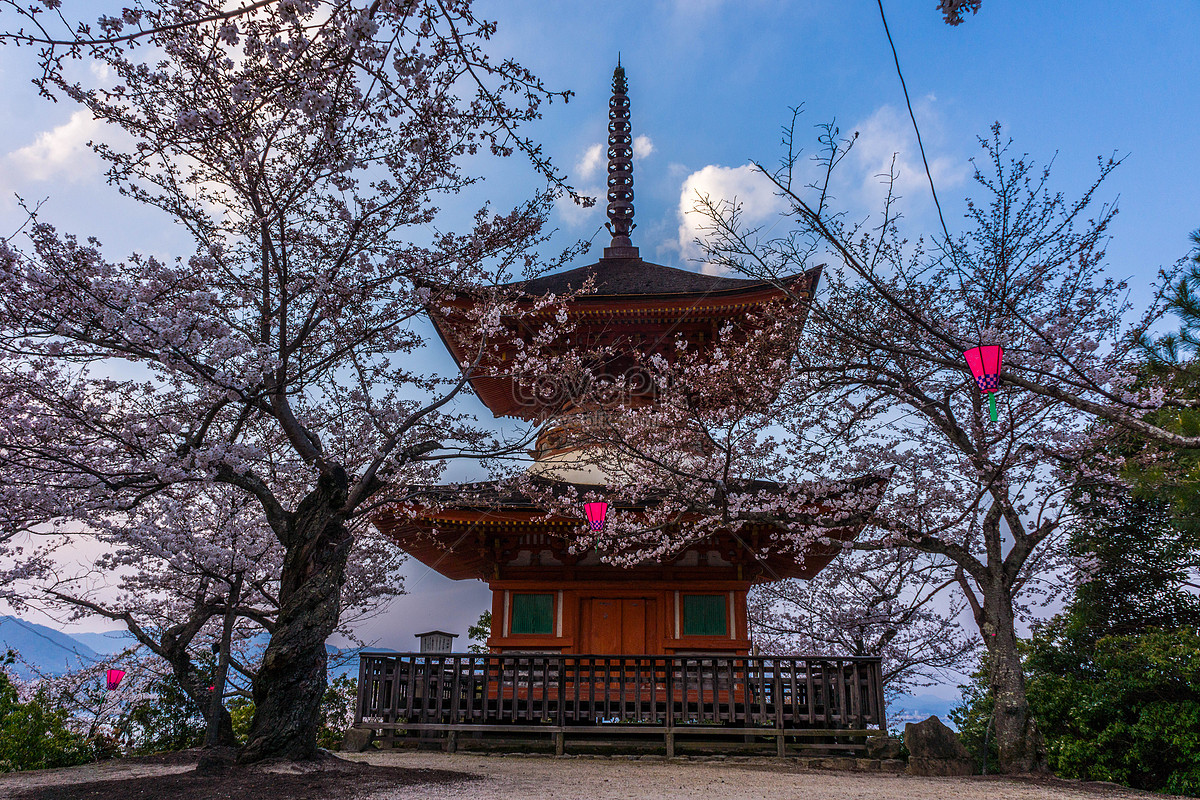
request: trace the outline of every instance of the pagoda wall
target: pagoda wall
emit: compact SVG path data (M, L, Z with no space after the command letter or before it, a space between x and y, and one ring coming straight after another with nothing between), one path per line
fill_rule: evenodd
M492 634L487 643L492 652L546 652L580 654L663 655L699 653L748 656L750 647L746 597L751 582L728 580L674 580L646 578L626 582L549 579L493 580ZM523 596L551 596L552 610L549 631L533 633L518 629L518 623L530 621L521 617ZM719 633L695 633L697 620L685 616L698 606L709 613L704 621L711 629L719 599L724 604L725 630Z

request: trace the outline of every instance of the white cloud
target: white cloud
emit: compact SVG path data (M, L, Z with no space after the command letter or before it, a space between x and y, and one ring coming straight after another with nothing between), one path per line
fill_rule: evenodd
M603 215L606 204L606 191L604 187L584 187L577 190L581 195L595 198L596 202L591 208L585 208L572 201L570 197L563 196L556 201L555 206L559 216L568 227L579 228L589 224L599 225L598 219Z
M901 109L885 104L856 127L859 136L851 152L851 158L858 173L857 199L870 212L879 212L886 194L885 180L895 156L896 183L894 190L903 197L902 203L907 209L933 207L927 178L911 120ZM941 119L933 105L934 98L931 94L918 102L915 111L921 124L931 173L936 187L941 190L961 185L970 173L969 164L944 155L935 155L934 149L940 136Z
M775 195L773 184L748 164L738 167L728 167L709 165L689 175L682 184L678 211L679 221L677 247L681 256L687 260L703 257L702 251L695 243L695 238L704 238L707 221L703 214L695 210L698 201L706 197L713 203L736 203L741 209L741 222L744 228L772 224L787 207L783 200ZM707 273L715 269L706 264L704 269Z
M654 152L654 146L652 141L647 135L639 135L634 138L633 145L635 159L642 159L650 155Z
M6 164L11 171L28 180L40 181L58 177L76 180L94 173L95 163L87 142L96 137L101 125L87 110L75 111L67 123L40 134L34 143L10 153L5 157Z
M590 224L598 224L597 220L603 216L607 201L607 190L604 185L578 188L581 194L597 198L596 204L590 208L584 208L574 203L568 198L563 198L556 203L558 214L565 224L575 228ZM581 181L588 181L597 177L603 180L606 172L606 144L596 143L587 147L576 164L576 173ZM650 137L642 135L634 138L633 145L635 161L640 161L654 152L654 145Z
M581 179L587 180L603 170L606 163L606 148L604 143L595 143L586 148L576 165L576 171ZM652 154L655 149L652 140L647 135L639 135L634 138L633 143L634 156L635 160L641 160Z
M586 180L592 177L604 162L604 157L605 153L603 144L599 143L595 143L587 148L576 166L576 170L581 178Z
M90 72L96 80L104 81L108 81L112 73L110 66L104 62L96 60L91 60L88 66Z

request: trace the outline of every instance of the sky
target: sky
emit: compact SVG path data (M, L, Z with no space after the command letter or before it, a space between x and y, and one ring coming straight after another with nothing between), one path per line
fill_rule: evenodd
M543 119L526 129L585 194L601 194L610 78L619 52L628 75L636 149L634 242L648 260L698 270L694 220L688 213L697 192L743 202L748 222L777 226L779 202L749 168L752 160L772 166L780 157L780 130L794 107L804 107L797 130L813 152L818 124L835 121L844 134L859 133L835 200L852 215L866 216L881 195L877 176L896 155L906 224L915 232L932 232L938 224L878 8L874 0L698 0L568 3L545 0L481 0L475 10L500 24L490 50L532 68L551 88L573 90L571 102L548 107ZM1097 158L1125 157L1098 195L1120 206L1107 255L1110 274L1129 280L1131 301L1143 305L1152 297L1156 273L1189 252L1189 233L1200 226L1200 50L1200 3L984 0L981 11L956 28L944 24L933 0L883 3L951 233L960 229L979 139L998 121L1017 152L1054 165L1053 185L1072 196L1085 190L1097 173ZM79 109L39 99L29 82L30 51L0 47L0 237L15 229L21 216L13 194L44 203L42 214L65 230L99 237L112 253L135 251L163 256L188 255L191 249L178 227L112 192L86 142L107 133ZM487 588L477 581L450 582L414 563L405 582L409 593L360 629L359 634L379 647L415 648L413 633L433 627L463 633L488 604ZM579 238L593 241L592 261L606 242L602 202L588 211L563 202L552 212L560 245ZM538 185L527 165L516 162L489 168L484 191L500 205L518 202Z

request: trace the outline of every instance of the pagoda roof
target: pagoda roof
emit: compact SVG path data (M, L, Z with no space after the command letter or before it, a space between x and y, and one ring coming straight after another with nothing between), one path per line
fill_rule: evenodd
M661 346L677 335L712 342L725 322L742 320L754 315L765 304L783 300L792 302L796 328L804 327L809 303L823 268L819 266L786 278L781 284L757 280L716 277L629 258L603 259L587 266L502 287L531 297L575 291L592 275L597 279L593 291L572 296L563 304L566 316L579 326L576 341L591 341L593 337L625 335ZM512 416L528 420L540 419L559 410L518 400L525 395L499 362L487 362L488 369L474 372L469 379L474 392L496 417ZM476 323L455 309L465 310L478 301L470 293L460 292L437 310L431 310L431 319L444 345L457 362L470 361L478 336ZM508 322L514 337L521 336L520 330L537 317ZM545 311L543 316L549 320L555 312Z
M817 267L777 280L720 276L644 261L630 237L634 229L633 180L634 155L627 76L619 61L613 75L613 93L610 99L607 180L607 227L613 238L598 261L568 270L494 286L440 292L427 308L439 336L457 363L479 363L467 378L474 392L496 417L512 416L527 420L546 420L565 409L557 392L552 399L531 395L528 386L519 386L508 362L514 351L534 339L536 329L565 315L573 329L542 348L604 351L593 366L611 374L625 374L637 359L670 350L680 338L700 350L710 346L727 323L757 325L754 320L767 304L782 302L797 332L803 327L822 267ZM494 302L496 290L515 301L519 312L501 317L502 335L486 329L471 312L481 303ZM536 298L559 297L558 307L538 308ZM648 393L636 401L651 400Z
M502 287L534 296L541 296L549 294L563 295L580 289L588 278L595 279L592 291L577 296L582 300L604 297L630 298L669 295L700 295L760 292L781 295L782 291L770 282L753 279L715 276L645 261L636 256L619 258L603 258L595 263L529 280L512 282Z
M798 551L772 535L780 530L768 522L745 524L738 534L722 530L682 545L676 552L660 561L629 567L604 565L595 551L571 553L584 528L583 519L548 514L536 501L499 481L445 486L409 487L411 492L424 494L431 501L430 508L387 506L373 519L376 526L412 557L450 579L514 577L535 570L544 577L561 572L601 574L611 578L644 576L649 572L673 570L679 578L707 579L724 570L722 577L762 582L788 578L812 578L842 551L842 543L854 540L869 521L875 505L841 525L832 525L823 531L823 540ZM807 508L814 512L849 493L878 491L880 496L889 476L872 474L844 481L821 492L813 488ZM536 482L582 496L603 487L591 484L576 484L537 478ZM723 566L698 567L688 562L690 552L720 552ZM767 493L782 492L786 485L765 481L748 481L739 489ZM610 505L610 513L638 513L646 506ZM543 553L549 554L546 563L539 562Z

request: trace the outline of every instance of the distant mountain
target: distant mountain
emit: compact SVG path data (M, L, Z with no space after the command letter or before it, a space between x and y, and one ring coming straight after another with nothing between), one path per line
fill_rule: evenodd
M945 724L952 728L956 728L949 715L950 710L961 703L959 699L949 699L927 694L915 696L902 695L895 701L888 704L888 728L902 730L905 723L922 721L930 716L937 716Z
M89 647L102 655L114 655L138 643L128 631L121 630L96 633L92 632L70 634L71 638Z
M72 636L48 627L9 616L0 616L0 650L13 650L26 662L41 673L56 675L102 660L102 656L91 647ZM33 671L19 661L10 667L11 672L22 679L36 677Z
M56 675L105 659L137 643L127 631L70 634L11 616L0 616L0 656L6 650L12 649L41 674ZM383 652L388 649L375 647L342 649L326 644L331 676L346 675L357 678L359 665L358 655L360 651ZM35 672L17 662L10 669L11 673L23 679L35 678ZM265 648L269 639L267 634L263 633L255 638L255 643Z

